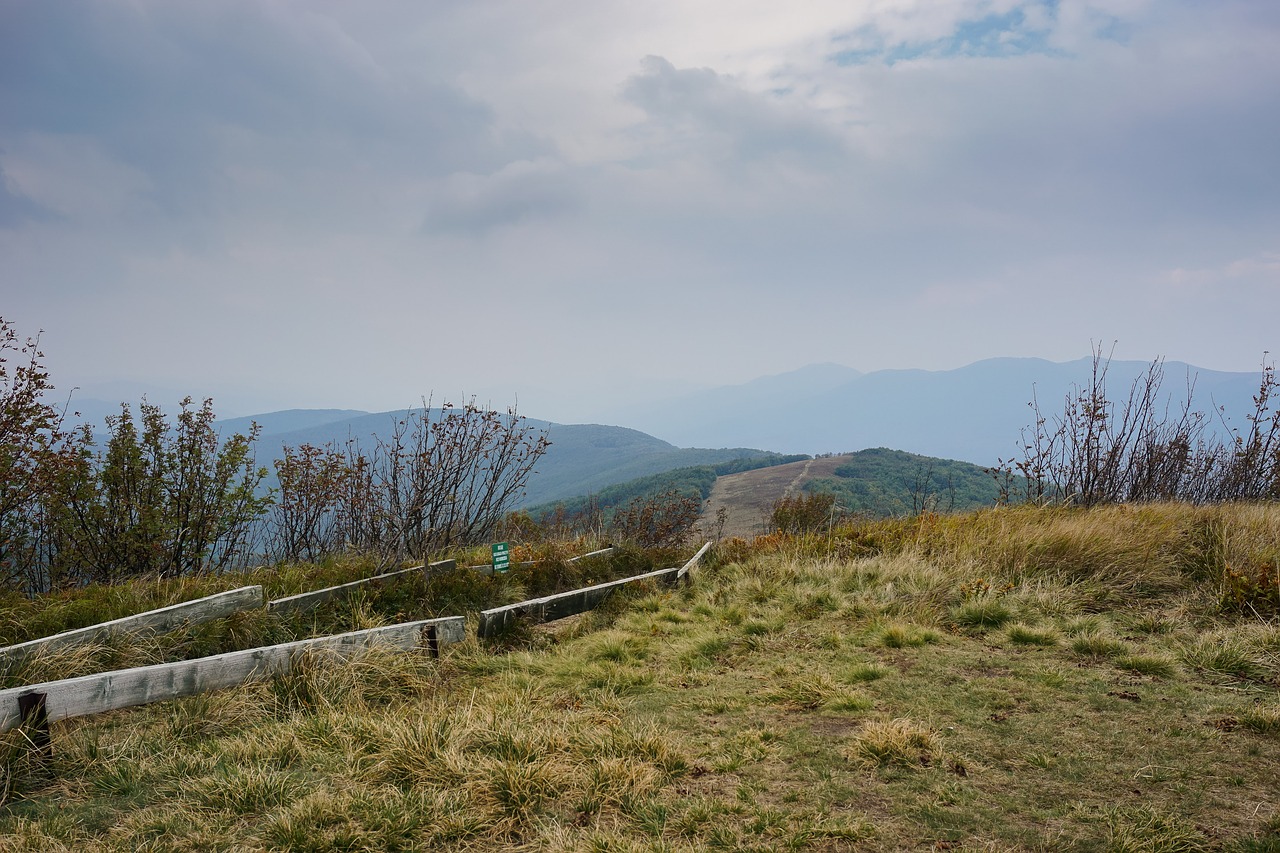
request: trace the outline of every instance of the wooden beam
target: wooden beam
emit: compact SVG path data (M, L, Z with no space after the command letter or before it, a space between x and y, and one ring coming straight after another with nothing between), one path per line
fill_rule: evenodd
M416 572L423 572L429 575L432 570L442 570L456 567L456 560L447 560L386 573L331 587L297 594L273 600L267 603L269 612L287 612L313 609L328 601L348 596L362 586L379 582Z
M612 552L615 546L607 546L607 547L568 559L565 562L571 563L592 557L603 555ZM469 566L468 569L477 571L490 576L494 574L493 565L485 565ZM533 566L545 561L524 561L510 565L515 566Z
M713 543L708 540L691 559L679 569L678 576L681 579L685 578L693 567L697 564L704 555L711 547Z
M464 617L449 617L418 621L177 662L121 670L0 690L0 731L6 731L22 723L23 695L44 694L44 718L49 722L177 698L238 686L248 681L288 672L296 657L305 652L328 652L344 659L361 650L376 646L407 650L434 644L436 649L464 639Z
M263 591L261 586L254 585L168 606L79 629L75 629L0 649L0 663L15 662L37 652L42 653L73 646L105 641L114 636L147 633L162 633L224 617L236 612L263 607Z
M626 585L648 580L660 580L673 583L679 569L669 568L554 595L529 600L481 612L477 635L482 638L494 636L515 619L527 618L535 622L553 621L593 609L615 591Z
M567 562L575 562L597 556L603 555L612 552L615 548L612 546L606 546L605 548L590 552L576 557L570 558Z

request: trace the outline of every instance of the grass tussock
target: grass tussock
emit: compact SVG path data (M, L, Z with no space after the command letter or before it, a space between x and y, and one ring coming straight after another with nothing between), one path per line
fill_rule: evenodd
M929 766L939 759L941 752L940 740L937 734L918 722L908 719L900 718L895 720L867 722L846 748L846 752L851 759L865 767L876 768L891 766Z
M1008 637L1011 643L1027 646L1049 647L1057 645L1059 641L1059 636L1056 630L1050 628L1042 629L1020 623L1008 626Z

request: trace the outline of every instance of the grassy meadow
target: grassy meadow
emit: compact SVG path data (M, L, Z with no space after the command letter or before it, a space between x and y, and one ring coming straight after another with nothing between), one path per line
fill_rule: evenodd
M806 850L1280 851L1280 506L1201 507L1169 504L1080 510L1019 508L856 523L824 534L722 541L689 586L634 591L581 618L517 631L493 647L469 640L440 659L374 652L345 667L308 659L290 675L241 689L53 725L53 761L33 765L17 731L5 735L0 850L540 850L559 851ZM479 608L586 577L437 578L437 588L358 599L302 624L273 624L265 616L191 637L80 651L75 659L34 661L8 679L171 657L200 649ZM18 621L76 611L71 597L54 604L6 603L0 618L18 641ZM643 570L672 556L632 554L623 569ZM304 567L284 572L279 595L303 585Z

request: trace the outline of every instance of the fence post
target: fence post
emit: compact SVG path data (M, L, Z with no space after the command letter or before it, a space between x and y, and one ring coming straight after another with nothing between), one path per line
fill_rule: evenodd
M31 746L37 751L39 763L45 763L52 759L52 743L46 702L47 694L40 692L29 692L18 696L19 715L27 729Z

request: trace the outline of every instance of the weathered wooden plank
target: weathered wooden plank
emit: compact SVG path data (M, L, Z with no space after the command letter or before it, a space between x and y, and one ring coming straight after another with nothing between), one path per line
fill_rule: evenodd
M442 570L456 567L456 560L447 560L425 565L420 565L397 571L385 573L335 586L284 597L270 601L267 606L270 612L286 612L313 609L328 601L350 595L360 587L416 572L425 572L429 574L432 570Z
M614 546L608 546L604 548L571 558L566 561L571 563L597 556L608 554L614 550Z
M51 651L72 646L105 641L114 636L145 633L162 633L224 617L239 611L263 607L263 591L260 585L244 587L82 628L67 631L0 649L0 663L20 660L33 653Z
M568 559L566 562L571 563L592 557L603 555L614 551L614 546L607 547ZM495 573L492 565L467 566L467 568L490 576ZM522 561L522 562L511 564L513 567L519 566L523 567L536 565L544 561Z
M566 592L481 611L477 635L483 638L498 634L508 623L518 618L526 618L535 622L553 621L593 609L619 588L629 584L647 580L662 580L668 582L676 580L678 569L668 568Z
M368 647L383 646L408 650L427 643L437 649L464 639L464 617L444 617L292 642L185 661L139 667L0 690L0 732L20 725L19 697L31 694L44 694L47 719L53 721L198 694L212 690L236 687L250 680L288 672L294 659L303 652L322 651L345 657Z
M708 540L691 559L679 569L678 577L683 579L711 547L713 543Z

